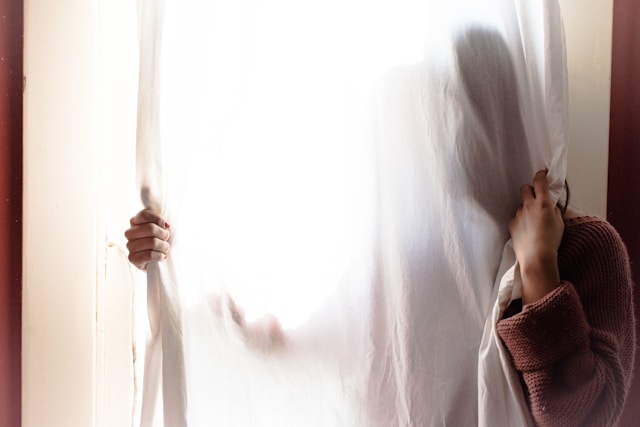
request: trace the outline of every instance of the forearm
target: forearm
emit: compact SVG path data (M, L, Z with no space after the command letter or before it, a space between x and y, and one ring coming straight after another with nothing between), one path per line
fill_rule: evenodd
M560 277L558 265L558 258L557 251L548 251L547 253L537 254L536 257L530 260L524 260L520 262L520 272L522 280L522 301L523 305L534 303L540 300L560 286Z

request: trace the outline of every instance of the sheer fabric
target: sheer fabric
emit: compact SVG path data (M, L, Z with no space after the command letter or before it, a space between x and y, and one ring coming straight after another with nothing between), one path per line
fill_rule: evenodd
M148 266L148 310L150 333L146 352L141 425L308 426L355 426L526 425L530 420L519 381L493 328L509 300L518 297L518 273L506 226L519 205L519 185L530 182L536 169L548 168L552 192L557 199L565 176L566 76L562 26L557 2L516 0L456 1L254 1L139 0L140 30L140 70L138 156L139 184L144 205L162 213L172 225L172 251L167 262Z

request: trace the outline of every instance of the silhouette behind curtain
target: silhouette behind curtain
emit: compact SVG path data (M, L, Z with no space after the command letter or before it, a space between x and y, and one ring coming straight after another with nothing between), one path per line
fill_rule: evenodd
M173 242L168 283L150 298L150 313L162 346L148 347L147 360L162 361L146 370L144 381L164 389L164 403L157 394L146 395L142 425L171 424L175 418L191 425L274 426L518 425L530 423L522 389L494 330L496 317L520 291L506 224L518 206L520 185L531 180L534 171L547 167L555 198L563 185L565 169L566 76L562 30L557 2L516 0L474 1L325 2L321 6L281 0L265 6L255 2L180 3L168 0L163 24L147 40L161 40L161 55L142 55L147 77L157 102L159 135L153 153L161 156L162 210L171 224ZM140 169L145 170L145 153L140 153ZM149 104L141 102L142 118Z

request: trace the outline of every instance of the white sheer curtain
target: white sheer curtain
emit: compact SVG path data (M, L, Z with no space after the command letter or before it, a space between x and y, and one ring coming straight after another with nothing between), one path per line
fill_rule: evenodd
M303 426L505 425L530 422L519 383L492 328L506 303L519 292L506 225L518 206L519 185L531 180L536 170L547 167L556 198L565 175L566 77L562 27L557 1L500 0L486 1L235 0L139 0L140 34L140 74L138 136L139 184L144 205L163 213L172 226L172 251L168 261L148 269L148 311L150 331L147 347L140 423L144 425Z

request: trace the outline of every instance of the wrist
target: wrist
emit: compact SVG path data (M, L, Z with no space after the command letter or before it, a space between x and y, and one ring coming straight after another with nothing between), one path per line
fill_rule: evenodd
M551 251L543 254L539 254L531 260L520 263L520 270L522 281L522 295L523 305L534 303L539 300L558 287L561 283L557 261L557 252Z

